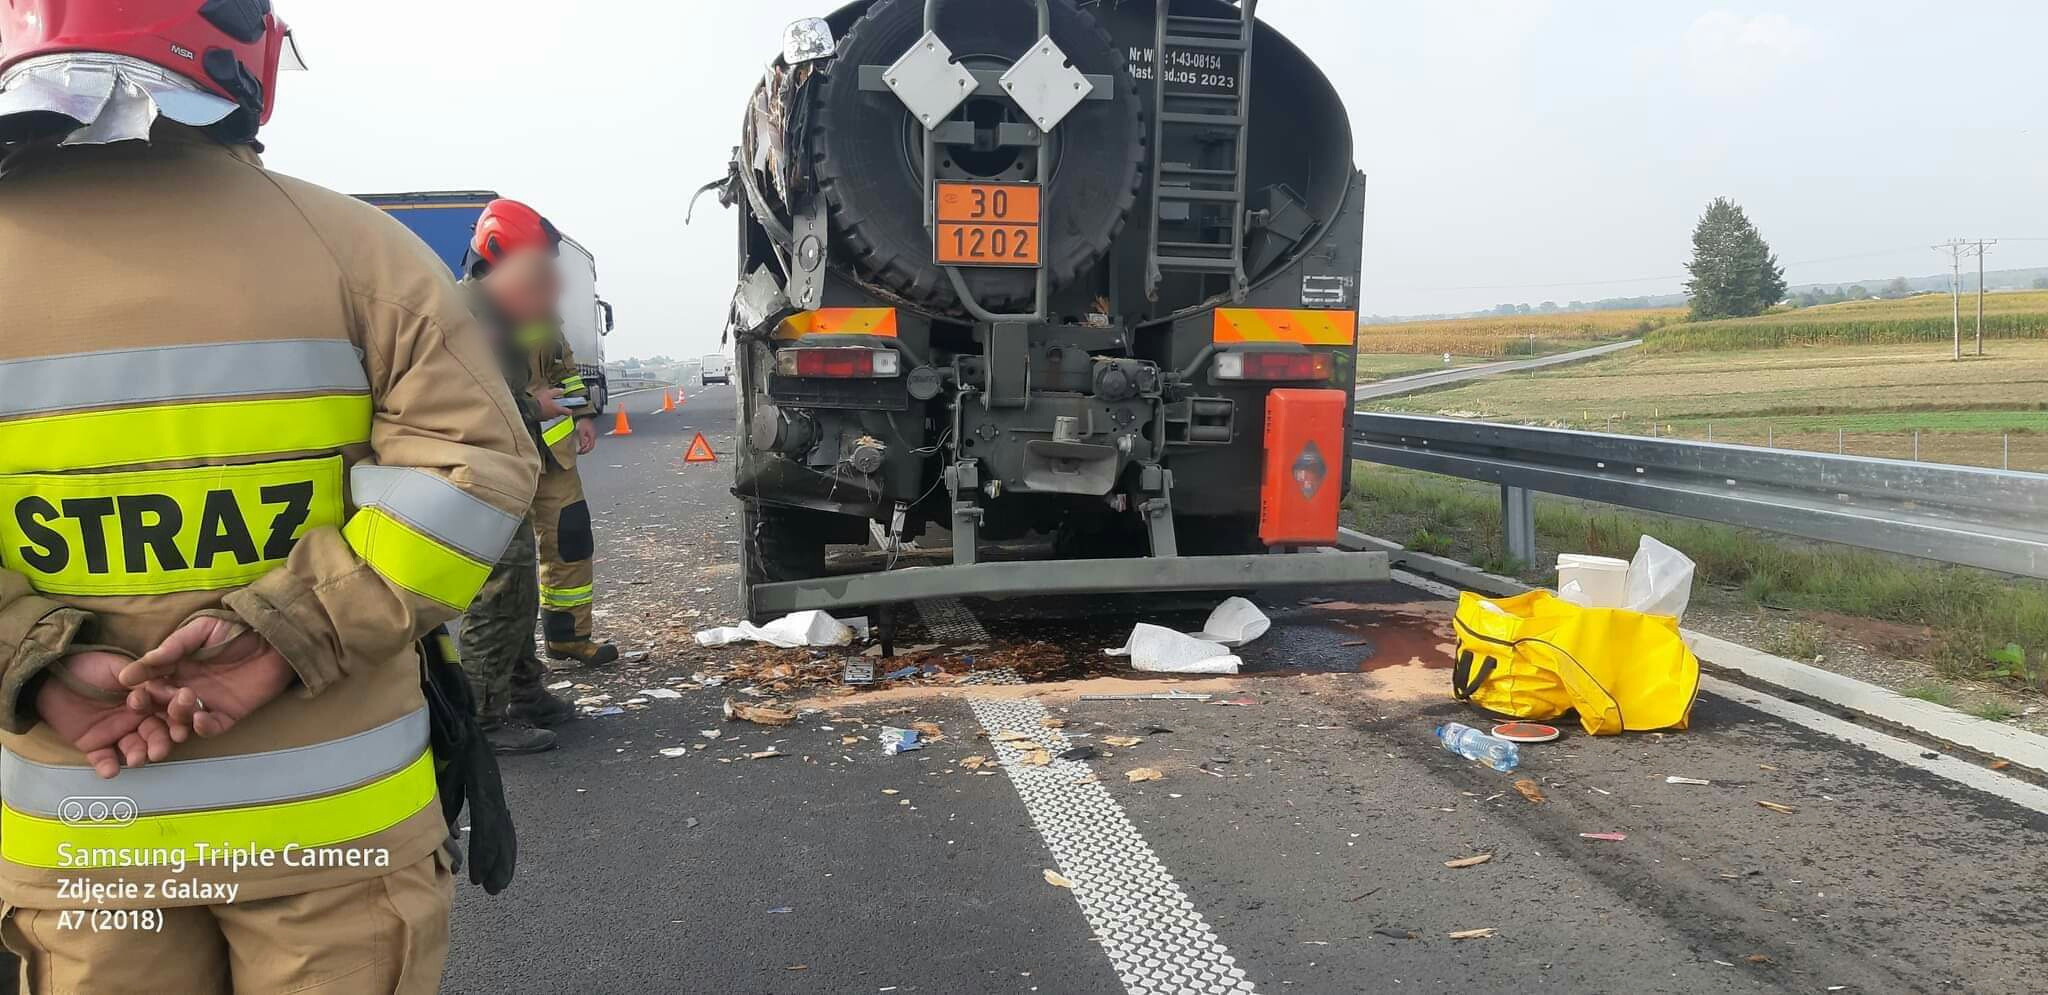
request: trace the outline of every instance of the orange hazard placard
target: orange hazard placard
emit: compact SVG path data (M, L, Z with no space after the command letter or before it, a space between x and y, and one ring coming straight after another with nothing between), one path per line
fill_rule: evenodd
M1039 267L1041 260L1041 188L1035 184L949 182L937 183L935 196L934 261L943 265L986 267Z
M695 435L686 452L685 463L716 462L716 455L701 432Z

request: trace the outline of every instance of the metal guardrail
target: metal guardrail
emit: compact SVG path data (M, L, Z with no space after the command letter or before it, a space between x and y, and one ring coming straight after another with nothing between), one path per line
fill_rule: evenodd
M659 380L636 378L611 378L608 383L615 388L613 394L622 394L633 391L670 387L676 386L672 382Z
M1361 413L1355 415L1351 454L1354 459L1500 484L1507 553L1529 564L1536 558L1532 491L2048 579L2048 474L1606 434L1435 417Z

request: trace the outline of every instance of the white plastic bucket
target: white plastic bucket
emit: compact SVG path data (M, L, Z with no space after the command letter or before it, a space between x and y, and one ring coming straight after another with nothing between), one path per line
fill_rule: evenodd
M1558 558L1558 593L1565 600L1585 607L1602 608L1618 608L1625 604L1629 562L1614 558L1576 554L1560 554Z

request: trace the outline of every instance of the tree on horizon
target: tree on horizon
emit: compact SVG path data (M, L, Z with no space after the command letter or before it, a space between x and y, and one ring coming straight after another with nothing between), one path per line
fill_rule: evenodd
M1724 197L1717 197L1710 203L1696 225L1693 235L1694 256L1688 267L1690 278L1685 285L1690 298L1692 321L1759 315L1785 298L1786 285L1781 264L1739 205Z

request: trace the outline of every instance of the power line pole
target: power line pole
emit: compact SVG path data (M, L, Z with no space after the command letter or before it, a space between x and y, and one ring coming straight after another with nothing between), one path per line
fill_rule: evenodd
M1946 242L1931 247L1938 251L1945 250L1951 255L1952 265L1952 302L1954 343L1953 359L1959 362L1962 357L1960 326L1960 260L1968 243L1960 239L1952 239Z
M1983 323L1986 291L1985 282L1985 258L1987 246L1996 245L1998 240L1979 239L1975 244L1974 253L1978 261L1979 275L1976 326L1976 354L1980 357L1984 355L1983 340Z

